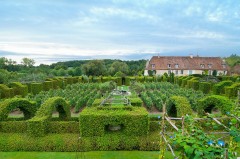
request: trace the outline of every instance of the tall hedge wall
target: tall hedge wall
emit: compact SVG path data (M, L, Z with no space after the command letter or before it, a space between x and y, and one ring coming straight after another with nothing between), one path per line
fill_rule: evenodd
M31 89L33 94L35 95L42 91L43 91L43 84L41 83L31 83Z
M94 107L86 108L81 112L79 117L80 125L80 133L82 137L103 136L109 133L110 132L106 130L108 126L113 125L120 125L123 127L120 131L121 134L124 134L128 136L137 136L148 135L149 125L148 113L145 108L141 107L131 107L132 109L131 110L127 109L120 109L123 107L119 106L115 109L98 109L98 107ZM109 106L104 106L109 108L111 107Z
M191 115L192 113L191 105L190 104L186 97L178 96L172 96L168 101L166 106L167 114L172 117L181 117L186 115L187 114Z
M10 88L7 86L3 84L0 84L0 97L3 98L9 98L14 96L14 90L11 88Z
M52 116L53 111L56 109L59 113L59 118L62 120L69 120L71 115L70 110L69 104L62 98L60 97L52 97L54 98L50 98L43 103L36 113L36 116L28 121L28 131L31 136L44 136L47 132L47 127L48 123Z
M15 109L18 108L23 112L25 120L26 119L28 119L34 116L35 113L37 108L36 109L36 104L33 102L28 101L27 99L21 98L10 98L12 99L7 99L0 103L0 120L7 120L7 118L10 112Z
M204 115L205 112L207 112L211 113L213 109L214 108L218 108L221 112L223 114L227 114L225 113L232 111L230 110L234 107L234 103L233 103L227 98L223 96L217 95L211 95L199 100L198 104L197 111L200 116Z
M50 91L48 90L53 89L53 82L51 81L44 81L43 84L43 90L46 91Z
M8 85L11 89L12 87L14 91L14 95L22 95L20 96L25 97L28 93L28 86L24 85L19 82L13 82Z
M225 87L225 94L228 98L232 98L237 97L238 91L239 89L240 91L240 83L234 83L233 85Z
M212 85L210 82L200 82L199 85L199 90L200 90L204 93L206 94L210 92L211 88L211 84Z
M233 82L231 81L224 81L220 82L214 85L213 88L213 93L217 95L222 94L226 93L225 92L224 86L225 88L225 86L229 86L232 85Z

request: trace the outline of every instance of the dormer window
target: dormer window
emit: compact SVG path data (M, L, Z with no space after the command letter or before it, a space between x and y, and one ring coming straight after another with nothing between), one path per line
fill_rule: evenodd
M151 65L153 70L155 68L155 64L154 64Z
M171 64L167 64L168 68L171 68Z
M175 64L175 68L179 68L179 65L177 64Z
M208 67L211 68L212 68L212 64L208 64Z
M200 67L203 68L206 66L204 64L200 64Z

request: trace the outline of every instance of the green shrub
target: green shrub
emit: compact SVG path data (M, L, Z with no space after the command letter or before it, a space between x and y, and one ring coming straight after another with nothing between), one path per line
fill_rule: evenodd
M53 82L51 81L44 81L43 84L43 90L46 91L50 91L48 90L53 89Z
M197 90L199 90L199 81L197 80L193 80L192 83L192 89Z
M141 107L143 105L143 101L139 98L129 98L130 101L132 106L136 106Z
M187 115L185 114L191 115L192 113L191 105L190 104L186 97L178 96L172 96L168 101L166 106L167 114L172 117L181 117Z
M102 83L106 82L111 81L111 77L102 77L101 81L102 79Z
M79 122L77 121L50 121L47 126L47 133L55 133L59 134L64 133L79 133Z
M66 84L73 84L73 78L71 77L66 77L65 80L66 80Z
M36 116L28 121L28 133L32 136L44 136L47 132L47 127L48 123L52 116L53 111L56 109L59 113L59 118L62 120L69 120L70 118L71 113L70 112L70 108L68 104L63 98L59 97L52 97L54 98L50 98L43 103L36 113Z
M131 77L125 77L125 84L126 86L130 86L131 81Z
M4 85L5 84L0 84L0 94L1 98L7 98L11 97L11 92L8 86Z
M149 76L145 76L145 82L153 82L153 77Z
M137 76L136 79L137 82L143 83L144 81L144 76Z
M237 96L238 92L238 91L240 88L240 83L234 83L233 85L226 87L225 88L225 93L228 98L233 98Z
M206 94L210 92L211 88L211 83L207 82L200 82L199 85L199 90Z
M200 116L203 116L205 112L207 112L211 113L214 108L218 108L221 112L222 114L226 114L226 113L231 111L231 110L234 106L234 105L228 98L218 95L211 95L199 100L198 104L197 111Z
M100 98L102 99L95 99L93 103L92 102L92 106L99 106L104 99Z
M8 116L9 113L13 110L17 108L18 108L23 112L24 116L25 119L29 119L29 118L33 117L36 111L36 104L33 102L28 101L27 99L21 98L13 98L11 99L7 99L0 103L0 120L6 120Z
M93 82L96 83L102 83L101 78L102 77L93 77Z
M192 79L194 77L190 76L187 76L182 80L181 87L185 88L183 87L187 87L187 81Z
M220 82L214 85L213 88L213 93L217 95L222 94L226 93L225 92L224 88L225 86L229 86L232 85L233 82L231 81L223 81L221 82Z
M14 91L14 95L22 95L20 96L25 97L28 93L28 87L27 86L22 84L19 82L13 82L8 85L11 89L12 87Z
M43 92L43 84L41 83L31 83L31 89L33 94L35 95L41 92L42 90Z
M26 132L27 128L27 122L25 121L1 121L0 124L0 132L9 133L22 133Z
M81 136L86 137L99 136L103 136L108 133L107 128L110 125L120 125L122 126L121 133L130 136L138 136L147 135L148 133L149 127L148 112L142 107L132 107L131 106L132 110L121 109L122 108L124 107L119 106L120 109L115 109L113 110L103 109L99 110L98 107L93 107L85 108L80 114L79 120L80 122L80 132ZM104 106L107 107L109 106Z

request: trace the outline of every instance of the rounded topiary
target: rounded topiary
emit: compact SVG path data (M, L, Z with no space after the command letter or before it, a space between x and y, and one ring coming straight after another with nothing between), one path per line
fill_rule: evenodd
M169 116L176 117L181 117L187 114L191 115L192 113L191 105L190 104L186 97L178 96L172 96L168 101L166 107L167 113Z
M34 115L36 111L36 103L34 102L28 101L27 99L21 98L11 98L13 99L8 99L0 103L0 120L6 120L8 116L9 113L13 110L17 108L18 108L23 112L24 116L25 119L29 119L34 116Z
M223 96L217 95L211 95L199 100L197 110L198 114L201 116L205 114L205 112L211 113L211 112L214 108L218 108L221 112L222 114L226 114L228 112L233 108L234 104L235 103L233 103L227 98Z
M17 82L13 82L8 85L11 89L12 87L14 91L14 95L22 95L20 96L25 97L28 93L28 86L26 85L21 84L23 83Z

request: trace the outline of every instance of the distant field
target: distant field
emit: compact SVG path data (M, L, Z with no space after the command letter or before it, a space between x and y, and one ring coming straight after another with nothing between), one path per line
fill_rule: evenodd
M89 152L82 152L84 153L78 152L79 153L73 152L0 152L0 158L3 159L158 159L159 157L159 151L93 151ZM166 158L170 159L173 158L169 152L166 153Z

